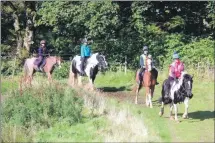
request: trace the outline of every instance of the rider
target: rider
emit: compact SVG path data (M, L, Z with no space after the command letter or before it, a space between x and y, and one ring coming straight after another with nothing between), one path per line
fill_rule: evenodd
M148 56L148 48L149 47L145 46L143 48L143 53L140 57L140 65L141 67L139 73L139 80L140 82L138 83L142 83L142 82L146 68L146 59ZM157 79L158 73L159 72L156 72L155 78ZM153 68L157 71L156 69L155 68L153 64L152 67ZM159 84L156 80L156 85Z
M180 61L180 58L177 52L174 52L173 55L173 59L174 59L173 63L169 66L169 75L168 79L170 83L173 83L171 82L175 80L178 81L175 79L179 79L181 75L182 71L184 71L184 63Z
M38 58L35 62L36 67L34 68L38 71L43 71L43 68L46 62L45 59L45 57L47 53L46 45L46 41L45 40L41 40L40 42L40 46L38 50Z
M184 66L183 62L180 61L179 56L177 52L174 52L173 55L173 59L174 59L173 63L169 66L169 76L166 84L168 89L167 88L169 94L170 92L170 90L172 85L174 81L178 82L178 78L179 80L182 72L183 70L184 72Z
M91 48L89 44L92 42L90 41L88 41L87 38L84 38L82 42L83 42L83 45L81 47L81 69L80 74L83 76L85 72L84 71L84 65L89 57L91 56Z

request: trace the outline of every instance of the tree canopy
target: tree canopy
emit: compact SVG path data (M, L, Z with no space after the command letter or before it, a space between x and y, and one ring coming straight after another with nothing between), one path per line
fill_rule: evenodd
M214 40L215 36L214 32L215 28L215 2L211 1L188 1L186 2L166 1L79 1L58 1L22 1L18 2L6 1L1 2L2 7L1 11L2 31L1 38L3 55L18 56L21 61L32 54L38 48L40 39L47 39L50 48L54 50L53 54L72 54L62 58L66 59L80 53L80 38L86 37L91 37L94 41L92 48L93 52L99 51L104 52L107 57L109 62L123 62L126 55L128 64L132 68L137 68L139 64L139 57L142 51L142 46L147 45L152 55L158 66L163 67L170 63L172 59L172 55L173 51L178 51L185 63L190 64L200 62L209 62L214 65Z

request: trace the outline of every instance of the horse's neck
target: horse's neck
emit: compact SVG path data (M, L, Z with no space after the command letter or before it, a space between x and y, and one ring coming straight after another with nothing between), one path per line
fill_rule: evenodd
M178 82L174 81L172 88L176 90L180 90L178 89L182 88L183 84L183 79L181 77L181 80L180 78Z
M46 63L49 63L50 66L52 66L56 64L56 62L55 57L49 57L46 59Z
M95 57L91 56L87 61L87 65L85 66L90 66L95 67L98 63L98 62Z
M152 63L151 59L148 59L148 57L146 57L146 69L147 71L151 71L152 68L151 63Z

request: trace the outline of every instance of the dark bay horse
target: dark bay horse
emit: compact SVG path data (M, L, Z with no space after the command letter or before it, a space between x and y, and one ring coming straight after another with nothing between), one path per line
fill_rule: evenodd
M31 86L32 78L33 80L33 75L36 71L34 67L34 63L37 58L33 57L34 58L30 58L26 59L24 66L24 83L29 83ZM46 73L48 77L48 80L51 81L52 79L51 75L53 70L54 70L54 66L57 65L60 67L60 65L62 61L61 57L54 56L50 56L46 58L46 63L44 67L43 66L44 72L45 73Z
M138 97L140 89L144 86L145 88L146 104L148 106L150 106L150 108L153 108L152 104L152 100L153 96L156 83L156 78L155 78L157 73L156 73L157 71L153 68L152 67L152 60L149 58L147 58L146 61L146 68L143 79L142 81L143 81L142 83L138 84L138 86L136 89L136 93L135 104L139 103L138 102ZM136 73L136 82L138 83L139 81L139 69Z

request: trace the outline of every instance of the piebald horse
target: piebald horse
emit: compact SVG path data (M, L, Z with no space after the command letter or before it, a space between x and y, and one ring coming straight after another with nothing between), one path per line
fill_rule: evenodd
M108 63L107 63L104 55L97 53L93 53L90 58L87 60L84 71L85 73L85 75L83 75L88 77L91 90L94 90L94 81L99 70L100 71L105 71L103 70L107 69ZM69 81L68 80L69 85L74 86L77 82L78 79L78 85L81 86L82 84L82 76L80 76L80 73L81 57L77 55L72 59L70 68Z
M159 114L161 117L164 113L164 104L170 104L170 119L175 119L175 121L180 122L178 121L177 112L177 103L184 102L185 106L185 111L183 115L183 118L188 118L188 103L189 101L193 96L192 92L193 76L190 75L185 72L182 72L181 77L180 77L178 82L174 81L173 82L169 92L169 83L166 81L169 79L167 79L163 82L161 95L162 94L161 98L158 100L162 103L161 108ZM174 106L175 114L175 118L173 118L172 114L172 110Z

